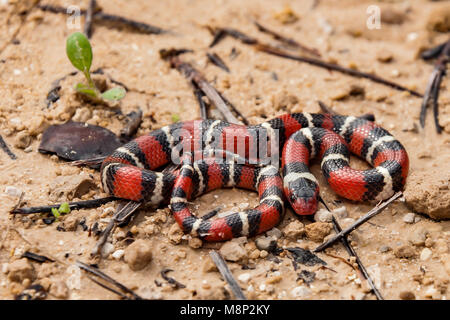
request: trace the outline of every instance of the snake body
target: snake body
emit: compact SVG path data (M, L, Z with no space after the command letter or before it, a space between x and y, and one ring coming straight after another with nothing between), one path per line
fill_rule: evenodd
M389 132L367 119L358 117L322 114L293 113L282 115L259 125L249 126L238 125L219 120L198 120L175 123L141 136L119 148L103 161L101 169L101 178L104 190L115 197L158 205L169 202L176 220L185 232L202 238L208 241L219 241L241 236L252 236L270 229L280 221L284 212L284 194L298 215L311 215L316 211L319 197L319 187L316 179L309 170L309 159L320 156L322 171L331 188L342 197L358 201L383 200L402 190L408 174L409 162L406 150ZM233 213L213 220L198 218L191 213L187 205L189 200L213 189L232 186L257 190L260 198L260 205L256 208ZM368 170L354 170L349 165L350 152L364 159L374 167ZM159 172L153 170L177 161L178 168ZM279 174L278 157L281 150L282 178ZM210 156L215 150L226 150L218 157ZM240 155L230 160L229 154Z

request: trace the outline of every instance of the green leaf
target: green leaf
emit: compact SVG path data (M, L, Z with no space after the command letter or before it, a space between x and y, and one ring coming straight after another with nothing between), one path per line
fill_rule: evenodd
M54 215L57 220L60 216L60 214L58 210L59 209L54 208L51 209L53 215Z
M63 214L67 214L71 211L68 203L66 202L65 202L61 204L58 210L59 212Z
M116 87L102 93L102 97L107 100L116 101L121 99L125 96L126 92L124 88L120 87Z
M172 114L172 122L175 123L179 121L180 121L180 116L177 114Z
M97 98L97 94L96 90L92 88L81 83L79 83L75 86L75 90L80 93L88 96L92 98Z
M79 32L75 32L67 38L66 47L66 52L69 59L75 68L83 72L88 72L91 67L93 56L92 49L89 41L83 33Z

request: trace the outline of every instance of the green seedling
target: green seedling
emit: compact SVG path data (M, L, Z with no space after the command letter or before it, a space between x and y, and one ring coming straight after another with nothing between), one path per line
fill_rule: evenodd
M172 114L171 118L173 123L175 123L180 121L180 116L177 114Z
M59 220L60 214L59 210L55 208L53 208L51 209L52 213L56 219L57 220Z
M90 70L93 58L92 48L88 39L83 33L76 32L68 37L66 44L66 53L73 66L84 74L88 84L81 83L75 84L75 90L80 93L96 101L117 101L123 98L126 93L124 88L118 87L113 88L101 93L95 85L91 77Z
M56 208L52 208L51 211L54 216L58 221L62 213L63 214L67 214L71 212L70 207L68 203L66 202L64 203L62 203L58 209Z

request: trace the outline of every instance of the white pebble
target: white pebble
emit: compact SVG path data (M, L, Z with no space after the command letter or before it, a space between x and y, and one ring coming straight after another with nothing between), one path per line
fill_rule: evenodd
M249 280L251 276L249 273L244 273L238 276L238 280L244 283L247 283Z
M409 41L413 41L417 39L418 37L418 33L414 32L412 32L407 35L407 40Z
M8 271L8 263L3 263L2 266L2 273L6 274Z
M311 294L311 290L304 286L298 286L298 287L293 288L291 292L292 296L297 297L303 297Z
M421 251L420 258L423 261L425 261L431 258L432 254L432 252L429 248L425 248Z
M14 75L20 75L21 73L22 72L18 69L14 69L13 73L14 71Z
M332 213L324 209L321 209L317 211L314 217L314 220L320 222L331 222L332 220Z
M10 123L14 125L20 125L22 122L20 118L12 118L11 120L10 118Z
M265 291L266 289L266 285L265 284L261 284L259 287L260 292L261 291Z
M19 189L13 186L7 186L5 189L5 193L10 196L18 198L22 195L22 191Z
M101 251L101 254L103 258L107 258L114 250L114 245L108 242L106 243L105 243Z
M411 212L412 213L408 213L404 215L403 220L406 223L412 224L414 223L415 215L415 214Z
M116 250L113 254L112 252L112 257L116 260L120 260L124 255L124 250L120 249L118 250Z
M333 213L337 215L337 217L341 219L343 218L347 218L348 216L347 208L344 206L337 208L332 211Z

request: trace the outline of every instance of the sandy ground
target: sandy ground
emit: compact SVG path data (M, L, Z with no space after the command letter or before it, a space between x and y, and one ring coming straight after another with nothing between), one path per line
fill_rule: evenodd
M339 113L351 115L374 114L377 121L403 143L409 153L411 180L406 191L425 207L413 215L403 199L394 203L380 215L351 234L351 242L384 297L388 299L445 299L449 296L450 257L449 253L450 221L430 219L424 212L449 218L448 185L449 180L450 82L448 77L443 80L440 98L440 120L445 132L436 135L430 111L425 129L417 129L421 99L372 82L267 55L229 38L212 49L207 48L212 38L205 26L233 27L272 44L274 40L255 29L252 19L320 51L323 59L383 76L423 93L434 65L418 58L419 51L445 41L449 34L432 30L443 27L435 22L450 17L448 1L377 1L382 13L381 29L368 30L366 8L375 1L320 1L314 8L313 1L195 1L191 0L149 1L98 0L104 11L147 22L174 31L166 35L144 35L97 25L92 39L94 54L93 70L100 67L109 75L128 86L130 91L120 105L124 114L141 107L145 116L138 135L171 123L174 114L182 120L200 119L199 109L191 88L186 79L159 57L159 50L165 48L188 48L195 51L182 57L201 71L254 124L287 112L319 112L318 100L325 102ZM0 299L11 299L31 284L40 284L49 292L48 299L117 299L116 295L105 290L89 280L74 263L78 260L88 263L96 262L102 271L133 289L145 298L168 299L225 299L231 296L226 283L212 266L208 254L211 249L218 249L230 259L229 266L248 298L257 299L374 299L364 279L360 278L342 245L338 244L318 256L326 262L328 268L300 265L294 270L291 258L283 251L276 262L266 251L256 248L255 238L237 240L222 244L199 243L180 233L168 209L145 209L130 225L116 230L102 261L90 260L90 252L98 239L76 224L84 219L89 228L96 222L103 228L119 203L114 202L97 209L75 211L51 225L45 225L39 215L13 217L8 212L19 200L9 186L24 191L24 206L35 206L74 200L72 196L58 192L60 185L72 185L60 180L67 176L70 183L80 176L91 183L74 198L89 199L104 196L97 171L86 168L75 168L60 160L37 152L43 131L50 125L63 123L70 119L101 125L118 134L125 121L106 107L93 106L75 97L73 86L81 77L70 77L62 82L61 99L47 108L45 99L53 81L75 70L65 56L65 38L75 30L67 28L66 16L30 9L33 1L0 1L0 132L19 159L13 161L0 150ZM329 225L319 223L311 226L324 231L317 240L303 229L312 221L297 218L288 210L277 234L279 247L315 248L329 232ZM222 204L227 210L240 206L256 206L258 194L234 189L215 191L193 201L200 215ZM322 196L333 209L345 206L347 211L338 216L342 226L347 226L374 206L369 203L354 203L340 198L329 189L316 163L312 170L320 182ZM152 253L152 260L142 270L132 270L133 263L126 263L117 251L128 248L130 238L142 240ZM27 250L54 258L56 262L36 263L19 258ZM173 269L170 275L187 287L176 290L163 280L160 273L163 268ZM220 55L232 72L227 73L208 62L206 52ZM85 8L88 1L48 0L39 3L66 6L73 4ZM315 280L308 284L297 276L304 270L314 272ZM364 162L352 158L354 167L368 168ZM239 54L233 59L229 56L233 48Z

